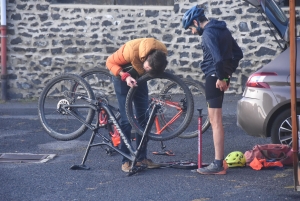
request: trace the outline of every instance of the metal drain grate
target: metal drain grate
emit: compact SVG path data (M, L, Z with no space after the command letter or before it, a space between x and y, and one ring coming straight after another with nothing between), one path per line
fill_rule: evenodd
M0 156L0 162L17 163L44 163L52 159L57 155L55 154L40 154L22 153L1 153Z

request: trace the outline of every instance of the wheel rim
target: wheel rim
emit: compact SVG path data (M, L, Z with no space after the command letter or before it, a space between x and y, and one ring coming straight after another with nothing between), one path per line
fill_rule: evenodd
M292 124L291 117L290 117L286 119L285 119L280 125L278 132L278 138L281 144L286 144L290 146L292 146ZM298 122L300 117L298 114L297 116L297 120Z
M63 76L59 79L57 79L45 88L45 93L41 96L39 108L40 114L39 113L40 119L44 127L52 137L61 140L68 140L76 138L86 130L86 127L81 123L74 117L66 112L63 108L68 105L79 104L86 104L86 102L82 100L76 99L78 93L87 97L91 96L89 92L87 92L85 88L82 84L77 82L69 77L63 77ZM70 109L80 116L84 120L90 120L90 113L91 109L87 108L75 109ZM78 85L74 94L74 84Z

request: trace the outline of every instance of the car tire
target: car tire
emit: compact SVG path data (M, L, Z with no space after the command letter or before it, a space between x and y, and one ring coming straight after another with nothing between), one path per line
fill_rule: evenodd
M291 110L289 109L287 109L285 110L279 114L277 116L273 122L271 126L271 139L272 143L277 144L286 144L290 146L292 146L292 127L291 114ZM300 108L297 108L297 113L299 114ZM299 115L298 116L297 118L299 118Z

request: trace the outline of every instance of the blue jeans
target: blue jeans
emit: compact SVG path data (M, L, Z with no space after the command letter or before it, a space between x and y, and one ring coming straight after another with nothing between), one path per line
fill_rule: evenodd
M121 114L121 118L119 122L121 128L123 133L124 133L127 138L130 143L131 141L131 131L132 127L129 122L127 117L125 108L126 100L127 95L130 88L127 84L127 83L123 81L122 82L120 78L113 76L113 81L114 87L118 102L120 114ZM141 117L142 115L144 118L146 113L147 119L149 115L147 111L148 105L148 89L146 81L144 84L139 84L139 85L134 98L134 103L136 111L136 116ZM141 148L140 153L137 159L137 161L141 161L147 158L147 141L143 145ZM121 137L121 141L120 150L125 153L130 154L130 153ZM138 134L137 133L135 137L136 139L136 147L140 144L142 136ZM122 163L128 162L130 160L123 156ZM141 119L138 119L139 122L141 122Z

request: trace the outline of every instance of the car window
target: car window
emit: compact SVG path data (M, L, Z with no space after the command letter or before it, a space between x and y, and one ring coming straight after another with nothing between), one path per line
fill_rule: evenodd
M266 4L266 6L278 21L279 21L283 24L286 24L288 20L288 19L284 13L277 4L273 1L267 1Z

